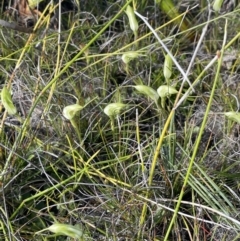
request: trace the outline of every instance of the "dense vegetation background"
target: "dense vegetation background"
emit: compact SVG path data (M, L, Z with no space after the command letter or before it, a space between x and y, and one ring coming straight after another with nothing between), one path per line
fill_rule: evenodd
M239 188L240 168L239 145L240 49L239 42L240 10L238 2L224 1L217 11L212 1L203 0L153 1L111 1L77 0L51 1L43 0L31 8L40 10L42 18L36 23L32 34L15 31L4 27L0 27L0 80L1 88L9 91L8 101L2 91L1 97L0 148L0 182L1 186L0 229L1 240L45 240L156 240L202 240L240 240L240 199ZM11 16L5 14L14 2L2 0L0 7L0 18L19 25L19 12ZM134 33L126 11L128 5L134 8L142 17L131 15L136 28ZM11 108L16 109L11 115ZM166 47L172 55L167 54ZM186 75L191 85L186 81Z

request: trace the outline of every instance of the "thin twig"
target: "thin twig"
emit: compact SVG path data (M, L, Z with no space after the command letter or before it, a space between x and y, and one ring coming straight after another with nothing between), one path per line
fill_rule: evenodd
M11 23L4 20L0 19L0 25L9 29L11 29L21 32L27 33L31 33L33 32L33 28L28 28L20 26L19 25L15 23Z

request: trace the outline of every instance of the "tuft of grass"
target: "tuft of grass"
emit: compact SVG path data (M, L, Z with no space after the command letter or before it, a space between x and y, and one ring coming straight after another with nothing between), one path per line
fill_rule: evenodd
M0 240L54 240L155 240L238 240L240 227L239 216L239 102L239 34L236 30L239 25L239 6L230 12L222 11L216 13L203 1L196 7L197 2L183 0L164 6L164 2L144 1L88 1L84 4L80 1L56 1L52 6L43 0L38 7L44 14L35 27L36 33L29 35L0 27L0 70L2 97L7 87L8 93L7 98L18 112L9 113L9 108L3 100L0 106L1 113L0 132L0 182L1 186L0 227ZM52 15L55 10L55 25L48 24ZM131 16L125 13L131 6Z

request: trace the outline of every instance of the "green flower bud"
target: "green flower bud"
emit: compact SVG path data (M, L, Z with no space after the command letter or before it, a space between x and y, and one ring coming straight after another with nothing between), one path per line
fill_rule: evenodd
M104 109L104 113L110 117L115 117L120 114L120 112L128 105L121 103L110 103L112 104L108 104Z
M222 6L223 0L215 0L213 4L213 10L219 12L220 11Z
M58 235L64 235L75 239L79 239L83 237L83 231L78 228L72 225L66 224L55 223L46 229Z
M39 3L43 1L44 0L28 0L29 7L33 8L37 7Z
M157 90L158 95L162 98L175 94L179 93L178 92L175 88L167 85L164 85L160 86Z
M173 62L171 57L170 57L168 53L165 57L164 66L163 70L164 76L166 79L166 80L170 79L170 78L172 74L172 62Z
M132 60L138 57L139 55L137 52L133 51L128 51L130 52L126 52L126 53L122 55L122 61L126 64L127 64Z
M129 20L131 30L134 32L136 32L137 31L139 26L138 25L138 21L137 23L136 17L134 11L132 7L128 5L125 12L126 12L127 15Z
M8 87L4 87L2 90L1 95L1 100L3 105L7 111L10 115L15 115L17 111L17 110L12 101L11 94L7 88Z
M78 104L75 104L71 105L64 107L63 111L63 115L66 119L71 120L73 119L77 112L78 112L83 109L83 106L82 106Z
M224 115L229 119L235 122L240 123L240 113L234 112L224 112Z
M156 91L152 88L148 86L144 85L135 85L137 86L132 86L136 89L141 93L147 96L153 100L153 101L157 102L159 98L159 96L157 92L158 91Z

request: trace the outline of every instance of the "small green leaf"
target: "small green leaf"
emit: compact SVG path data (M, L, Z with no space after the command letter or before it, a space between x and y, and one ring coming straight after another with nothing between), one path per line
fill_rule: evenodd
M139 26L138 27L138 23L133 9L130 5L128 5L125 12L126 12L127 15L129 20L130 27L133 32L136 32L137 31Z
M240 113L234 112L224 112L224 115L229 119L235 122L240 123Z
M169 54L168 53L165 57L164 66L163 70L164 76L166 79L166 80L170 79L170 78L172 74L172 62L173 62Z
M152 88L148 86L144 85L135 85L137 86L132 86L136 89L141 93L147 96L156 102L158 101L159 97L158 93Z
M83 235L83 231L76 227L72 225L56 223L47 228L50 231L58 235L63 235L76 239L80 239Z
M17 111L17 110L12 101L11 95L8 89L6 88L8 87L3 87L1 94L1 100L3 105L7 111L10 115L15 115Z
M104 113L110 117L115 117L120 114L120 112L128 105L121 103L110 103L112 104L108 104L104 109Z
M71 120L73 119L77 112L78 112L83 109L83 106L82 106L78 104L75 104L71 105L64 107L63 111L63 115L66 119Z
M167 85L164 85L160 86L157 90L158 95L162 98L175 94L179 93L178 92L175 88Z

